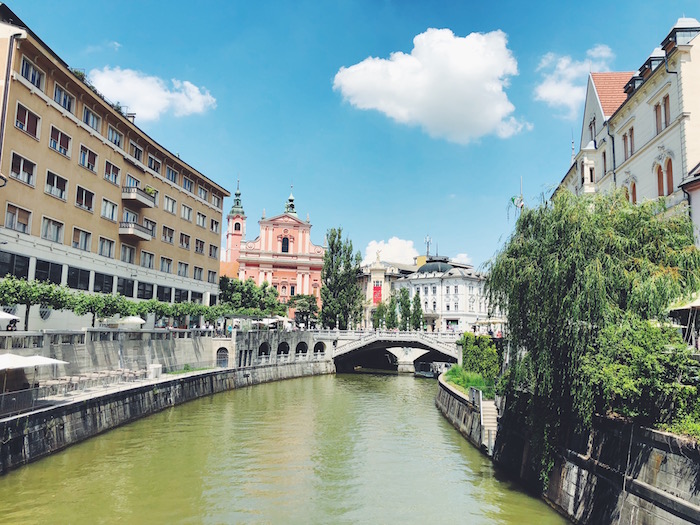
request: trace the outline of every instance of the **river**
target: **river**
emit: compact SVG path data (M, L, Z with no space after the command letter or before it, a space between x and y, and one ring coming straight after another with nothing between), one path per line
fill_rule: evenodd
M528 496L493 470L491 462L471 446L440 414L433 404L437 388L435 381L403 376L333 375L270 383L219 394L181 405L106 433L0 477L0 523L112 523L139 524L163 523L210 524L231 523L316 524L397 523L534 523L541 525L567 522L540 500Z

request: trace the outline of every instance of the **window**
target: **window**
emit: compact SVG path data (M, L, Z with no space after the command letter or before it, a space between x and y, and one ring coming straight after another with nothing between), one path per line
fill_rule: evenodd
M116 222L117 218L117 214L118 208L117 204L103 198L102 202L101 213L102 217L112 221Z
M206 215L203 214L199 212L197 212L197 218L196 222L197 226L199 226L205 228L206 226Z
M454 293L459 293L459 289L458 285L455 285L454 288Z
M107 239L103 237L99 237L98 244L98 254L105 257L112 258L114 257L115 242L113 240Z
M182 187L187 191L191 193L193 192L193 188L194 184L192 180L188 178L183 176L183 180Z
M188 277L189 273L189 267L188 263L178 262L178 266L177 275L183 277Z
M197 239L196 238L195 245L195 253L202 254L204 253L205 246L205 242L203 240Z
M68 266L68 275L67 284L70 288L82 290L88 290L89 286L90 270L81 269Z
M116 185L119 185L120 173L120 168L107 161L105 163L105 169L104 178L108 181Z
M102 293L111 294L113 289L114 276L113 276L96 272L94 278L93 291Z
M596 182L595 181L595 170L593 166L589 167L589 181L592 183Z
M149 155L148 158L148 167L154 171L160 174L161 168L161 161L160 161L151 155Z
M140 180L137 179L130 174L127 173L125 184L126 187L140 187Z
M164 198L164 210L170 213L175 214L176 205L176 201L170 197L166 196Z
M25 57L23 56L21 66L21 75L26 79L32 84L41 90L43 90L43 84L45 76L43 72L37 68L35 64L30 61Z
M198 185L198 196L202 199L206 201L207 201L208 197L208 191L200 185L199 187Z
M201 281L203 277L203 268L197 267L195 266L194 268L193 277L196 281L197 280Z
M241 231L241 224L238 222L237 221L234 225L234 231Z
M436 303L437 302L433 301L432 306L432 311L435 312L436 310Z
M589 139L590 141L594 141L596 137L596 126L595 119L594 119L590 122L589 127L589 134L590 138Z
M93 207L94 193L80 186L77 186L76 199L76 206L88 211L93 211Z
M628 136L626 132L624 135L623 133L623 144L624 158L626 161L629 157L628 140Z
M282 242L281 249L282 253L288 253L289 251L289 241L288 237L284 237L282 240Z
M666 195L670 195L673 193L674 189L673 171L671 159L668 159L666 166Z
M14 178L32 186L34 185L34 177L36 165L32 162L13 152L12 156L11 175Z
M115 145L121 149L124 141L124 137L122 133L119 132L110 125L108 128L108 140Z
M190 248L190 236L184 233L180 233L180 247L189 250Z
M602 154L603 171L603 175L604 177L607 172L607 162L606 153L604 150Z
M46 193L63 200L67 200L66 199L67 180L60 176L48 170L47 175L45 190Z
M126 244L122 244L121 247L120 261L133 264L135 260L135 248Z
M92 111L88 107L84 107L83 118L83 122L93 129L99 132L100 130L101 119Z
M450 304L448 303L444 306L446 306L446 311L448 311L449 313L450 309Z
M630 151L629 152L629 156L633 155L635 150L634 143L634 129L635 128L631 127L628 132L629 138L629 147Z
M85 146L81 145L80 149L79 164L84 167L91 171L96 172L97 154L89 149Z
M42 224L41 235L42 238L53 242L62 243L63 237L63 223L57 221L49 218L44 217L42 220Z
M432 293L434 294L438 293L436 291L436 286L432 286Z
M29 258L24 256L12 254L0 251L0 275L13 275L19 278L28 278Z
M663 196L664 194L664 179L663 172L661 166L657 166L657 182L658 196Z
M218 246L209 244L209 256L213 258L218 258Z
M192 218L192 208L184 204L182 204L181 213L181 217L186 220L191 222Z
M61 284L63 268L63 264L53 263L48 261L37 259L35 273L35 279L41 281L48 281L57 284Z
M74 227L73 234L72 247L81 250L86 251L90 251L91 247L91 233Z
M662 130L662 114L661 105L657 103L654 107L655 116L656 130L656 134L659 134Z
M670 114L670 102L669 95L665 95L662 100L663 104L664 116L664 127L668 127L669 126L671 121Z
M634 182L632 182L630 186L630 190L631 198L633 204L636 204L637 200L636 191L636 183Z
M168 273L172 273L172 259L163 257L161 257L160 262L160 271L163 272Z
M222 200L220 195L216 194L212 194L212 204L217 208L221 208L221 204Z
M143 149L133 142L130 142L130 149L129 151L130 155L140 162L142 160L143 154Z
M290 296L294 296L295 294L295 287L296 286L292 285L290 287ZM211 281L209 282L213 282L215 281Z
M211 231L215 233L219 233L220 224L219 221L215 220L216 219L211 219L211 224L210 222L211 227Z
M124 207L123 211L122 220L123 222L132 223L138 223L139 217L137 213Z
M30 230L29 226L30 224L31 212L8 203L5 220L5 227L23 233L29 233Z
M141 250L141 256L140 265L141 267L153 269L154 267L154 254Z
M157 288L157 299L162 302L170 302L172 294L172 289L173 288L159 285Z
M50 135L49 146L56 151L70 158L70 150L71 138L56 127L52 126Z
M137 298L142 299L153 299L153 284L141 282L139 281L137 291Z
M17 107L16 127L22 130L33 137L38 139L39 135L39 129L40 117L32 112L19 103Z
M199 292L192 291L191 296L191 302L194 303L198 304L202 304L203 294Z
M455 302L454 305L454 310L456 313L459 309L458 306L458 302Z
M143 223L144 227L148 229L150 232L152 237L155 237L156 233L156 222L150 219L146 218L144 218Z
M174 241L174 231L173 229L166 226L163 226L162 237L162 241L172 244Z
M129 297L133 297L134 284L134 280L118 277L117 282L117 293L123 296Z
M65 109L70 113L74 113L75 103L75 98L63 88L63 87L56 83L54 89L54 101Z
M166 166L166 178L170 181L174 183L177 183L177 178L178 174L175 170L168 166Z
M179 289L175 289L174 296L174 301L175 303L186 302L189 300L189 294L187 290Z
M208 272L208 277L207 282L212 283L216 283L217 272L210 270ZM293 293L290 295L294 295Z

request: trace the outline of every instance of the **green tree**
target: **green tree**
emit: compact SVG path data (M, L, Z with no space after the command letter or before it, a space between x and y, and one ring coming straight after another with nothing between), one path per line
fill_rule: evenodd
M256 285L252 278L241 281L223 276L220 280L220 294L219 298L221 302L229 305L239 312L248 311L258 311L263 315L274 315L276 314L283 315L286 309L279 301L278 292L265 281L261 286Z
M316 319L319 310L316 298L312 295L299 294L294 296L288 301L287 306L295 309L295 316L296 320L307 328L310 328L310 323Z
M94 294L83 292L78 292L71 295L69 303L69 307L76 315L81 316L89 313L92 314L91 324L94 328L96 318L105 318L117 314L128 315L133 306L130 301L120 295L116 295L98 293Z
M399 329L403 331L408 330L411 318L411 302L408 288L400 288L398 303L400 314Z
M52 283L34 280L18 279L13 276L8 276L0 280L0 304L7 305L25 305L25 310L24 329L29 331L29 316L31 307L37 305L44 305L52 308L56 310L62 310L68 307L70 298L70 292L65 288Z
M522 210L514 232L502 250L490 264L487 286L490 307L507 312L512 369L506 389L510 411L520 410L526 415L527 433L530 437L529 471L538 476L542 486L546 489L557 446L563 445L571 432L588 426L593 411L594 394L580 370L590 353L600 352L599 333L608 326L618 324L628 310L642 319L662 319L670 302L700 288L700 255L694 244L692 223L682 210L667 211L663 199L631 205L622 193L576 197L566 191L535 208ZM518 399L525 399L515 383L526 381L529 399L520 403ZM510 415L507 408L504 423Z
M327 245L322 272L322 286L321 290L322 306L320 317L321 323L324 327L337 328L344 330L348 328L352 322L358 322L361 316L362 308L362 292L357 279L360 270L361 256L359 252L353 255L353 249L352 242L348 239L342 240L342 229L331 228L327 235Z
M470 332L465 332L459 342L462 347L463 357L463 365L464 370L479 374L485 381L493 383L500 371L500 362L497 349L491 337L484 335L477 336Z
M413 330L421 330L423 321L423 312L421 302L420 295L418 291L416 291L412 303L410 325Z
M397 300L395 294L391 294L387 308L387 312L385 320L386 328L390 330L396 329L398 326Z
M387 311L387 305L383 302L379 302L376 307L372 314L372 323L374 329L379 329L383 328L386 319Z

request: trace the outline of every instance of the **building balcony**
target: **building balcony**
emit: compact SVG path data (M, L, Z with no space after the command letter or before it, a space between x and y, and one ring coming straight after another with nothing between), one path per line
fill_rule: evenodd
M139 240L150 241L153 236L151 230L137 223L133 222L119 222L119 235L121 236L128 237L135 240Z
M155 207L155 197L140 188L133 186L122 187L122 200L134 206L151 208Z

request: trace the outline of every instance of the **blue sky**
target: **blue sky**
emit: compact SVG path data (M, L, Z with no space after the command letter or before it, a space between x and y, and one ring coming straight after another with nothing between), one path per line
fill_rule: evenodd
M636 70L681 16L700 18L700 2L489 2L408 0L160 2L78 0L58 5L51 0L8 2L9 7L72 67L83 69L106 96L136 112L136 123L156 140L233 193L239 178L250 238L255 238L263 209L268 217L282 212L292 184L299 217L311 216L312 240L320 245L328 228L340 226L360 252L372 260L378 246L384 259L400 261L425 251L424 238L429 235L440 254L482 265L498 251L513 229L515 214L509 199L519 193L522 176L525 205L536 205L544 195L548 196L570 166L572 132L577 149L587 71Z

